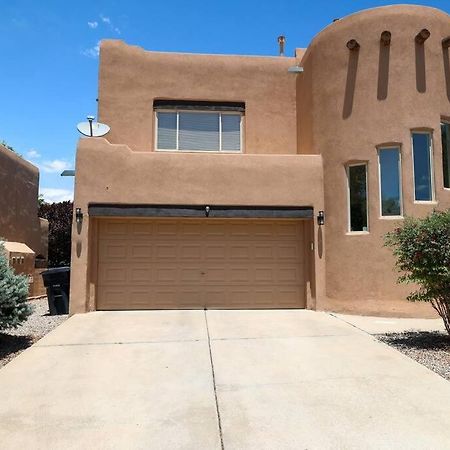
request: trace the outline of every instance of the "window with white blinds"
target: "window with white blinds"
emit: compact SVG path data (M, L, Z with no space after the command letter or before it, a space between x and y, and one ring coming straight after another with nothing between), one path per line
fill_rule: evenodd
M156 111L156 149L160 150L230 152L241 152L241 126L242 114L233 112L173 111Z

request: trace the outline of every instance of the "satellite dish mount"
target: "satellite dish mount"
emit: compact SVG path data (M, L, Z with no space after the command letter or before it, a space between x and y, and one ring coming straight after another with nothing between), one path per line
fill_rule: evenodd
M91 115L87 117L88 122L82 122L77 125L78 131L85 136L90 137L102 137L110 131L110 127L108 125L97 122L94 122L95 117Z

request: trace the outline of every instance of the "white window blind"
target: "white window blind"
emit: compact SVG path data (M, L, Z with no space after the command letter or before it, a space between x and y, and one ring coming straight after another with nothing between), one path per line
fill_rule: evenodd
M241 139L240 127L241 119L241 115L231 114L224 114L221 116L222 122L222 150L231 151L240 151Z
M219 125L220 115L217 113L179 112L179 150L192 150L215 151L220 151Z
M209 112L167 111L157 111L157 134L156 142L158 150L201 151L214 151L237 152L241 151L241 114L235 113Z
M177 114L172 112L168 113L164 112L160 112L158 115L158 121L157 148L162 149L175 149L177 146Z

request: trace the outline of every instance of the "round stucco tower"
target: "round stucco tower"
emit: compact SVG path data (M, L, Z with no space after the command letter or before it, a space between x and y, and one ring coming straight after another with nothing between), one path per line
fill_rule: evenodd
M361 313L417 315L426 313L429 305L410 304L403 300L410 289L396 284L397 275L391 251L383 246L383 235L394 228L403 219L381 216L380 193L379 148L400 148L400 183L403 215L422 216L435 209L450 208L450 189L444 189L440 122L450 119L450 79L449 50L442 41L450 36L450 16L437 9L417 6L401 5L383 7L360 12L333 23L316 36L301 61L305 72L298 78L299 148L301 153L321 153L324 166L325 223L323 229L326 239L326 302L321 306L337 310L357 311ZM430 201L419 202L415 200L414 162L412 148L412 131L429 133L432 145L432 182L434 191ZM358 232L350 232L349 205L348 166L356 163L367 164L367 228ZM424 28L431 33L424 42L417 42L416 37ZM380 38L385 30L391 33L386 35L385 43ZM357 40L356 48L347 42Z

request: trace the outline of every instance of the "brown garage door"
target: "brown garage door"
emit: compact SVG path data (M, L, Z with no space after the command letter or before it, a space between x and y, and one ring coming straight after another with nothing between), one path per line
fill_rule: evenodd
M304 222L300 220L232 219L100 219L98 231L98 269L97 310L136 309L256 308L297 308L305 306L304 281Z

